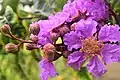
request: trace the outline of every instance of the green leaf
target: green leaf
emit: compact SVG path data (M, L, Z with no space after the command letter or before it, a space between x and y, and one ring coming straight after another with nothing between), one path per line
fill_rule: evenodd
M39 74L38 75L39 70L37 65L37 61L29 54L31 53L27 54L29 53L26 54L25 50L24 52L22 51L20 51L17 56L18 61L18 65L21 71L24 76L25 80L38 80L39 76L38 78Z
M17 9L17 5L18 7L19 0L3 0L3 5L5 9L8 4L15 12Z
M63 7L66 2L66 0L56 0L55 2L56 8L55 9L56 11L60 11Z
M120 15L120 0L110 0L110 4L111 2L112 7L116 13Z
M5 17L7 22L13 24L18 23L18 18L16 14L10 6L7 6L6 8L4 17Z
M91 76L88 72L84 66L77 74L79 76L80 80L92 80L92 77Z
M5 55L0 55L1 56L3 57L0 57L0 64L1 62L0 71L0 75L2 78L2 80L11 80L9 79L14 80L39 80L39 72L38 74L39 70L37 65L37 61L30 55L30 52L29 54L27 53L26 55L25 51L21 50L23 51L21 51L17 53L13 53L15 54L10 53Z
M114 7L115 12L119 13L120 15L120 0L117 0L117 1Z

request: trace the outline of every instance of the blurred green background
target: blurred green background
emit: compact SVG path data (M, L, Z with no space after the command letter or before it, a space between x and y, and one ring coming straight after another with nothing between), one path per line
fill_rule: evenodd
M29 24L35 21L37 21L41 19L47 19L47 18L51 13L55 13L61 10L63 6L66 2L66 0L0 0L0 27L6 23L10 25L12 30L13 34L20 38L27 39L28 41L30 34L28 31L29 29ZM26 50L25 45L22 46L19 52L15 53L6 53L4 49L5 44L12 42L17 44L18 42L14 40L7 37L0 33L0 80L39 80L39 66L38 62L40 61L41 53L41 51L39 50L34 50L30 51ZM61 58L54 62L56 69L59 74L59 76L49 79L52 80L91 80L91 79L86 72L86 70L84 69L80 72L75 71L71 68L66 65L66 60L61 57ZM94 80L120 80L120 78L119 76L110 78L112 74L112 76L120 73L120 69L117 68L120 67L120 64L113 64L114 67L110 67L113 65L108 66L108 70L112 70L112 68L118 69L117 71L115 70L114 70L111 72L108 71L108 73L104 75L104 76ZM113 9L117 12L118 15L120 15L120 0L109 0L112 5ZM119 73L115 73L115 72L119 72Z

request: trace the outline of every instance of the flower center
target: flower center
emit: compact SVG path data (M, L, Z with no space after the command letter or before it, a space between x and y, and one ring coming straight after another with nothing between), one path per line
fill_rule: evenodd
M102 48L104 44L102 42L98 41L93 37L89 37L91 38L87 38L83 40L82 41L82 48L79 50L86 53L89 55L95 54L99 54L101 49Z

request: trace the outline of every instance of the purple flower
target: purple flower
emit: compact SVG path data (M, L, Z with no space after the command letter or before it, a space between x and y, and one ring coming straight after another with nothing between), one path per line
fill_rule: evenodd
M41 20L37 22L39 24L40 30L39 34L38 35L38 47L41 47L39 46L44 45L48 43L53 43L50 37L50 34L52 30L60 26L65 23L65 21L69 18L69 14L65 12L59 12L54 15L50 15L48 20Z
M48 17L50 21L51 20L57 20L55 21L59 24L58 25L64 24L63 23L69 19L70 14L66 12L57 12L54 16L53 14Z
M42 44L42 46L48 43L52 43L52 41L50 37L50 32L47 32L42 35L38 35L38 43L37 41L38 48L41 47Z
M71 31L71 32L66 34L64 37L64 44L68 46L68 48L70 51L74 49L76 49L73 53L68 56L68 65L74 68L79 70L82 65L85 61L89 59L87 66L86 66L89 72L96 76L99 76L103 74L107 71L105 67L106 64L113 62L120 62L120 46L115 44L111 44L105 43L107 44L103 43L107 41L113 42L111 41L120 41L120 38L117 36L120 35L119 29L118 25L106 25L102 27L101 28L98 34L97 34L96 30L97 24L98 23L93 20L89 19L85 20L80 20L77 24L76 22L75 31Z
M67 4L66 3L63 9L63 11L68 12L73 18L76 14L77 16L78 9L81 13L85 13L85 11L87 11L86 15L87 15L91 18L98 21L99 20L103 19L108 18L108 9L106 7L105 1L103 0L93 0L95 1L89 0L75 0L73 1L69 0Z
M73 3L69 2L68 3L64 5L63 9L63 13L64 12L70 13L68 14L70 15L68 20L67 21L67 22L71 22L72 21L72 17L73 17L77 15L78 15L78 10L75 6L75 5L74 1Z
M120 37L118 37L120 34L118 30L120 29L120 27L117 25L104 25L101 29L99 33L99 40L106 41L115 41L113 42L120 40Z
M41 80L48 80L49 75L51 77L53 77L57 75L57 73L54 66L52 62L48 62L47 60L43 59L42 59L39 64L40 64L40 73L41 71L40 76Z

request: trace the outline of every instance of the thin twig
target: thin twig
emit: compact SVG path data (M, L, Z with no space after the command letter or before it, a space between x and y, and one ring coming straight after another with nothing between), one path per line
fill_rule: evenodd
M11 33L9 34L11 37L12 38L19 41L23 43L34 43L36 42L30 41L29 41L21 39L18 38Z

